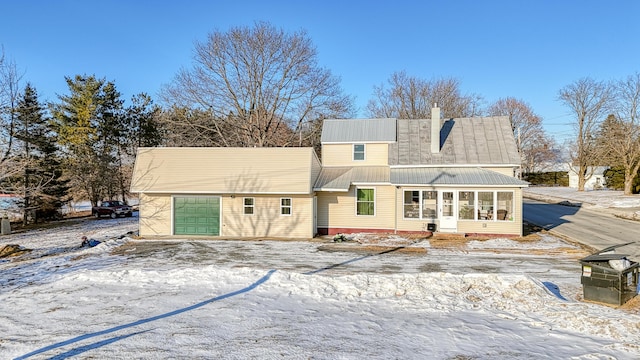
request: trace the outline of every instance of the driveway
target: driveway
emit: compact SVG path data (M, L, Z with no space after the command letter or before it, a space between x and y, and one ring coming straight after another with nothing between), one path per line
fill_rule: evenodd
M531 199L524 199L523 212L525 221L538 225L548 230L553 234L584 244L599 250L612 246L631 242L635 243L621 248L616 252L627 254L633 261L640 261L640 222L617 218L605 209L598 210L575 206L567 206L556 204L551 204Z

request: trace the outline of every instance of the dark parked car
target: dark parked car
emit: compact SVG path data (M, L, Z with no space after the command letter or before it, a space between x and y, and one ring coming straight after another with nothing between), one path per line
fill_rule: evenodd
M97 218L99 218L102 216L108 216L112 218L115 218L119 216L132 217L132 208L121 201L102 201L100 206L96 206L92 207L92 215Z

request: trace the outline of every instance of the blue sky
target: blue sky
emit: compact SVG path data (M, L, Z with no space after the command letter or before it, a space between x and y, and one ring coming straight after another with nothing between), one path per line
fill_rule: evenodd
M56 1L0 0L0 42L8 58L12 59L25 74L23 79L36 87L42 101L55 101L58 94L69 94L63 77L79 74L92 74L114 82L126 99L139 92L146 92L155 98L162 85L170 82L180 67L190 67L194 41L204 41L209 32L240 25L252 25L257 21L266 21L287 31L305 30L317 48L319 64L341 78L344 92L355 96L362 117L374 85L384 84L393 72L405 70L409 75L426 79L453 78L459 79L463 93L481 94L486 104L505 97L515 97L528 103L543 120L548 133L560 142L571 136L573 119L568 110L556 99L561 88L583 77L599 80L616 80L640 71L640 1L542 0L375 1L324 0L320 1L209 1L60 0Z

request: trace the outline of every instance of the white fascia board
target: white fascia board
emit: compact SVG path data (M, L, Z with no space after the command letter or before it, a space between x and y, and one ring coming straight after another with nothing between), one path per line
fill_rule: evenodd
M346 189L346 190L342 188L339 189L335 188L314 188L314 191L321 192L348 192L349 190L350 189Z
M137 191L132 191L136 193L159 194L208 194L217 194L215 195L224 194L233 194L240 195L244 194L249 195L310 195L312 194L311 190L310 192L245 192L221 191L196 191L198 190L189 191L179 190L181 191L165 190L156 190L150 191L141 190Z
M328 145L337 144L335 145L344 144L391 144L397 142L395 141L346 141L342 142L321 142L321 145Z
M445 188L517 188L530 187L527 185L485 185L463 184L393 184L394 186L403 187L422 187Z
M430 165L390 165L391 169L416 168L500 168L504 167L505 168L520 167L520 164L432 164Z
M384 186L386 185L388 186L395 185L390 182L352 182L351 184L355 186Z

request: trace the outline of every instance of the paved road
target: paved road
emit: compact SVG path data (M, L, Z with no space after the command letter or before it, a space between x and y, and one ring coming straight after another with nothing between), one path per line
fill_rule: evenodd
M634 241L636 243L619 248L616 252L630 255L629 258L635 261L640 261L640 222L620 219L605 211L599 212L577 207L571 207L554 204L550 204L530 199L524 199L523 211L525 220L551 231L600 250L613 245Z

